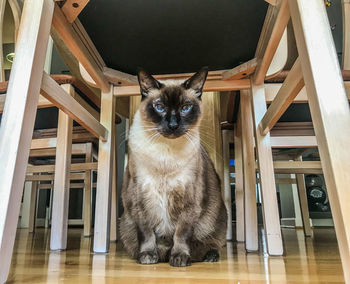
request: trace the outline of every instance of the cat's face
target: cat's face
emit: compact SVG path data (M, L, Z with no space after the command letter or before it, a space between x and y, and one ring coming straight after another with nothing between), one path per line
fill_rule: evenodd
M189 79L182 83L173 81L163 82L159 82L149 74L143 70L138 71L138 76L142 97L142 102L140 107L141 117L155 127L160 134L167 138L174 139L183 135L198 124L201 116L201 98L203 86L207 76L208 68L203 68Z

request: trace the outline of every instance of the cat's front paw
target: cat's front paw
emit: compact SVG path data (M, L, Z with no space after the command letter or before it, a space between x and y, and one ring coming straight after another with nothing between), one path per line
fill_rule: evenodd
M207 252L203 260L205 262L218 262L220 258L219 252L216 250L211 250Z
M141 264L154 264L158 263L159 257L156 251L144 251L146 252L141 252L138 257L137 261Z
M171 266L180 267L190 266L191 264L191 259L189 255L184 253L174 253L176 254L172 254L170 257L169 263Z

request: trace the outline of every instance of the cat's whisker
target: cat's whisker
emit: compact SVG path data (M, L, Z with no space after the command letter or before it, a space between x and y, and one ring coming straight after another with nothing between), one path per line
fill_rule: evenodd
M132 138L136 137L140 134L149 132L158 130L158 128L154 127L144 127L147 129L141 129L136 131L130 132L129 133L125 132L126 136L121 142L120 142L118 147L121 147L122 144ZM146 137L147 140L149 144L149 142L152 138L155 135L159 133L157 132L153 133L150 136Z
M205 130L199 130L199 132L201 135L205 135L211 137L216 137L216 135L212 133L208 132Z
M135 131L129 134L128 137L128 138L135 137L136 137L140 134L149 132L158 130L158 128L151 128L153 129L141 130Z
M217 156L218 154L219 159L222 160L223 160L223 158L221 154L215 150L216 149L212 147L212 146L202 139L201 139L200 143L202 147L204 150L205 148L203 148L203 146L203 145L207 147L208 149L213 151ZM190 131L188 132L191 136L192 134L189 133Z
M216 140L216 137L212 135L208 134L210 135L204 133L200 133L198 134L202 137L206 137L207 138Z
M118 143L118 150L122 145L122 144L126 142L127 140L128 139L123 139L122 141Z
M199 128L199 132L202 132L210 135L211 133L212 135L213 128L212 127L208 127L204 129L203 128ZM208 131L210 132L207 132Z
M191 143L194 149L195 151L197 147L195 144L192 140L192 139L187 132L186 134L185 132L185 136L187 140Z

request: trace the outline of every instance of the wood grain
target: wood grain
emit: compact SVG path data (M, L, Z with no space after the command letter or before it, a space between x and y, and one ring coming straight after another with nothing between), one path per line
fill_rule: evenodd
M270 138L272 148L313 148L317 147L317 141L315 136L274 136Z
M262 251L257 254L246 254L243 243L229 242L221 252L220 262L214 263L194 263L190 266L185 268L171 268L168 263L161 263L154 265L139 265L127 255L120 242L111 244L110 254L91 254L90 249L90 239L82 237L82 229L70 228L68 235L70 251L59 253L49 251L47 245L47 234L44 229L38 228L35 235L28 235L27 230L23 229L18 230L16 246L9 279L10 283L56 283L60 282L72 284L77 283L119 283L123 284L136 283L177 284L199 284L268 283L327 283L331 284L344 283L340 259L334 230L329 228L316 228L314 240L304 238L302 230L282 229L287 253L280 257L266 257Z
M235 193L236 215L236 240L239 242L245 242L245 227L244 206L244 192L243 169L243 164L242 141L241 132L237 130L237 125L241 123L239 118L237 122L234 132L234 136L235 168Z
M51 250L65 250L67 246L68 215L69 197L69 191L71 163L72 140L73 126L73 120L65 113L61 110L59 110L57 139L56 154L54 172L55 176L54 183L52 209L51 231L50 246ZM75 91L71 85L63 85L63 87L68 94L72 95Z
M52 174L48 174L44 175L27 175L25 179L25 181L53 181L54 179L54 175ZM71 173L70 176L70 180L84 180L85 177L85 173Z
M263 83L268 70L277 49L285 29L290 17L290 15L287 1L279 1L280 3L275 6L270 5L268 10L258 44L255 56L258 60L258 64L255 72L253 76L254 83L258 85Z
M244 201L245 214L244 212L245 220L245 246L248 251L258 251L258 229L256 193L256 177L255 162L254 139L254 131L252 117L252 107L249 91L241 91L241 107L240 111L241 115L242 131L243 166L244 180Z
M350 196L349 192L350 176L350 152L344 149L349 149L350 133L350 110L341 74L336 51L324 3L320 1L310 1L290 0L289 3L299 56L300 56L303 74L308 97L310 110L315 129L322 166L324 172L328 195L332 210L333 220L335 225L346 283L350 283L350 229L348 225L350 221Z
M41 94L44 96L72 118L97 137L105 141L106 135L106 129L96 120L92 114L82 106L70 95L61 88L49 75L44 72L41 88Z
M59 6L55 3L54 16L53 14L52 25L53 29L54 29L77 59L84 67L102 91L109 91L109 85L108 81L105 77L101 68L91 54L91 53L87 47L79 36L67 20Z
M303 228L305 236L310 237L312 236L312 230L310 224L310 220L308 204L306 187L305 182L305 178L304 174L296 174L297 187L298 191L298 195L300 207L301 214L302 216ZM296 159L298 161L302 161L302 157L301 156Z
M266 107L264 89L264 85L256 85L252 82L251 96L253 108L254 127L257 155L259 167L260 185L262 197L262 208L266 240L267 244L267 250L270 255L283 255L283 247L281 235L280 222L278 207L276 190L271 146L269 133L264 136L260 134L259 123L266 111Z
M220 80L207 80L204 86L203 91L206 92L229 91L247 89L251 88L250 87L250 81L247 79L242 79L238 80L230 80L226 81ZM140 87L137 85L134 85L130 86L115 86L114 89L114 93L116 97L140 96Z
M54 3L50 0L26 0L24 5L16 48L16 56L13 63L12 68L5 105L1 123L0 134L0 186L1 190L0 207L0 257L1 261L0 272L0 283L5 283L10 266L17 222L19 214L25 176L25 172L28 159L38 100L40 87L49 35L50 25L52 18Z
M250 75L255 71L257 65L257 61L258 62L256 58L254 58L232 69L226 71L222 73L222 76L223 80L234 80L241 79Z
M287 109L292 103L294 99L299 93L304 86L304 82L300 63L298 58L292 68L271 104L261 121L259 125L262 135L266 135L273 127L278 121Z
M28 165L27 168L27 174L32 173L42 173L40 172L47 173L51 173L56 171L55 165L46 165L34 166ZM80 171L93 170L97 170L97 162L88 162L84 163L72 163L70 167L72 171Z
M91 235L92 234L91 229L91 220L92 216L91 211L91 206L92 184L92 171L90 170L86 170L85 172L84 189L84 199L83 208L84 230L84 236L87 237ZM88 143L86 144L86 148L85 163L89 163L93 162L92 151L92 147L93 147L92 143Z
M99 141L98 164L97 189L96 198L94 237L94 244L93 248L94 252L98 252L105 253L109 251L110 231L111 198L113 159L115 148L115 125L114 121L115 105L115 97L113 94L113 87L111 84L110 87L109 92L102 92L101 99L101 107L100 122L108 131L107 141Z

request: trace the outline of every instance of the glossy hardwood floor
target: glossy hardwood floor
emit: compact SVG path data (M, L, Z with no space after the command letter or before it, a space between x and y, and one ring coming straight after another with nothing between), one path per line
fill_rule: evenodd
M285 257L268 257L264 252L264 245L261 244L260 252L246 254L242 243L227 243L227 247L223 250L221 262L215 263L195 263L185 268L175 268L163 263L149 266L139 265L133 260L128 257L119 244L112 243L110 253L105 255L91 253L92 239L82 237L82 229L69 229L68 250L60 252L49 252L49 230L40 229L34 234L28 234L27 230L21 229L17 233L17 237L9 280L9 283L129 283L270 283L344 283L343 275L334 229L320 229L314 230L314 238L304 239L302 230L284 229L283 234L285 246Z

